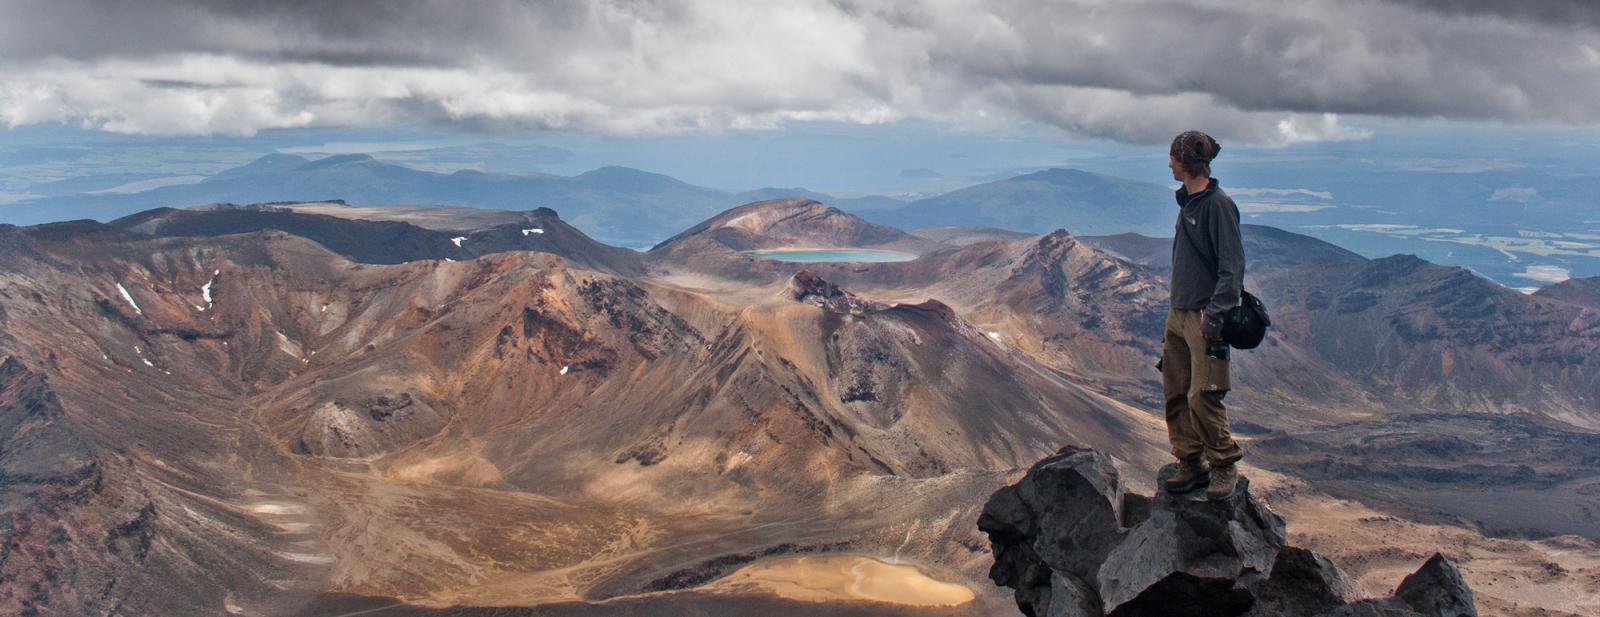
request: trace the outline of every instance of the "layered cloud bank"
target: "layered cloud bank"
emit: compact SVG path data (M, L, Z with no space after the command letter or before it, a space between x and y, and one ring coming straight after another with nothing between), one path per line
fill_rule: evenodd
M1493 3L1375 2L1022 2L858 2L851 0L758 3L682 0L596 2L582 3L152 3L18 2L0 8L0 118L6 126L67 121L114 132L166 134L249 134L271 128L429 123L479 130L556 129L627 135L685 134L776 127L793 120L879 123L914 118L944 121L966 130L997 133L1040 122L1076 135L1140 143L1162 142L1178 130L1202 125L1229 140L1271 145L1365 137L1339 118L1350 114L1588 125L1600 121L1600 65L1600 10L1573 3L1516 8Z

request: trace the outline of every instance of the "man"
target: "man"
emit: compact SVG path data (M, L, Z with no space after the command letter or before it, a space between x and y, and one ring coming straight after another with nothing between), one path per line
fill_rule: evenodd
M1179 134L1170 146L1170 166L1174 179L1183 183L1175 192L1179 210L1173 243L1170 306L1165 329L1161 365L1167 427L1172 453L1180 460L1179 470L1165 483L1167 491L1185 492L1206 484L1208 499L1221 499L1232 493L1238 479L1235 464L1243 455L1230 433L1223 399L1230 388L1228 345L1221 339L1222 317L1239 302L1245 263L1236 205L1211 176L1209 165L1221 148L1210 136L1196 130Z

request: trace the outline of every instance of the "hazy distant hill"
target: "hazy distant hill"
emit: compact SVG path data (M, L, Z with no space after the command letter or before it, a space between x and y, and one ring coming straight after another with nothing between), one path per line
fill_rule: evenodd
M908 230L912 234L958 246L963 246L974 243L990 240L1013 240L1033 237L1034 234L1009 230L987 227L946 226Z
M180 210L168 208L150 210L112 221L111 226L155 236L208 237L250 233L270 229L286 232L313 241L346 258L357 262L391 264L430 259L469 260L486 254L515 251L535 251L556 254L581 267L617 274L640 274L643 270L638 252L599 243L563 221L555 211L545 208L524 212L424 206L354 207L336 203L224 204Z
M1131 232L1162 236L1170 229L1171 193L1165 187L1074 170L1053 169L978 185L909 203L885 196L839 198L803 188L770 187L735 193L689 184L668 176L622 167L604 167L574 176L490 173L466 170L443 174L382 162L364 154L346 154L311 160L297 155L272 154L190 184L161 186L138 192L61 194L0 208L0 223L27 224L86 218L107 221L148 209L224 202L239 203L340 200L353 205L425 204L525 211L547 206L560 212L565 220L607 243L642 249L731 207L747 203L789 198L811 199L861 216L872 222L906 229L942 226L993 227L1039 234L1061 227L1081 236Z
M1171 189L1157 185L1075 170L1051 169L1003 180L986 183L915 201L894 209L860 211L861 216L877 223L908 229L941 226L982 226L1040 233L1063 227L1074 235L1104 235L1129 232L1157 235L1171 232L1174 204Z
M797 264L758 258L745 254L750 250L792 247L848 247L896 251L919 255L949 248L946 244L866 221L858 216L809 199L789 198L754 203L727 210L664 241L645 254L659 265L682 267L758 284L772 278L785 278L799 269Z
M604 167L571 177L538 173L516 174L462 171L439 173L379 161L366 154L346 154L311 160L297 155L270 154L244 165L220 172L197 183L155 187L150 190L118 193L86 193L72 189L98 189L125 183L129 178L111 176L93 184L67 183L43 199L0 208L0 222L23 225L86 218L107 221L147 209L223 202L244 203L340 200L355 205L423 204L526 211L542 207L556 209L567 220L611 244L643 248L730 207L770 199L805 197L853 211L879 210L904 205L900 200L882 196L839 198L802 188L764 188L736 194L683 182L668 176L624 167Z
M543 206L558 210L566 219L614 244L637 245L655 241L720 211L728 192L691 185L663 175L620 167L605 167L571 177L540 174L498 174L467 171L436 173L381 162L362 154L333 156L313 161L295 155L274 154L212 176L196 184L169 186L131 194L78 195L50 198L0 209L5 222L23 224L80 218L109 220L154 207L182 207L215 202L310 201L340 199L352 204L433 204L527 211Z
M804 198L813 200L851 212L860 212L898 208L905 205L906 201L882 195L872 195L854 198L841 198L799 187L785 188L767 187L733 194L725 202L727 208L750 203L790 198Z
M1600 277L1588 277L1584 278L1571 278L1565 281L1544 287L1533 295L1537 296L1560 300L1592 308L1600 308Z

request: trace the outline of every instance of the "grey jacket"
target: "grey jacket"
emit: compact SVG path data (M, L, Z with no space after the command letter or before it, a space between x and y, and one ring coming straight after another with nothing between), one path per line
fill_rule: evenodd
M1215 178L1211 178L1208 187L1197 194L1189 195L1182 185L1174 193L1180 208L1173 241L1170 303L1174 309L1202 309L1202 330L1211 334L1220 334L1223 314L1239 304L1245 265L1237 205L1220 187Z

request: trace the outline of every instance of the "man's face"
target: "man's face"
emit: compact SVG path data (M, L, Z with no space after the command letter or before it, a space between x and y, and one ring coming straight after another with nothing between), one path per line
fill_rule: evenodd
M1188 177L1177 157L1169 155L1169 167L1172 171L1174 180L1181 182L1186 181Z

